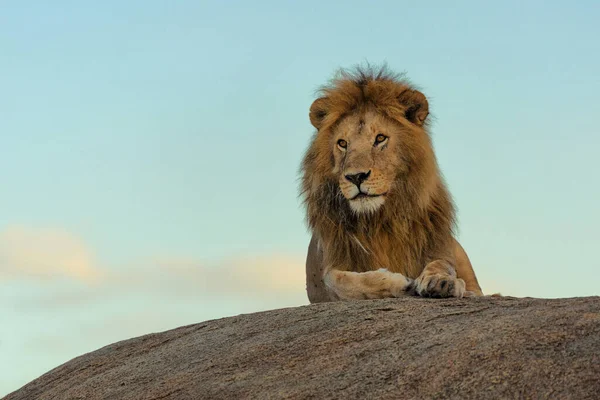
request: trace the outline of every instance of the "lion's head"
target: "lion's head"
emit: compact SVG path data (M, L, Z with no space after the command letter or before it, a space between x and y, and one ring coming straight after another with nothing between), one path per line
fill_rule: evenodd
M388 72L384 68L377 71L370 69L359 69L355 72L341 71L335 79L321 90L321 96L310 107L310 121L317 131L303 161L303 192L311 220L311 213L335 213L334 218L345 222L349 219L379 215L405 213L412 214L419 208L423 209L428 205L431 195L438 185L439 176L430 138L426 130L429 109L426 97L401 78Z

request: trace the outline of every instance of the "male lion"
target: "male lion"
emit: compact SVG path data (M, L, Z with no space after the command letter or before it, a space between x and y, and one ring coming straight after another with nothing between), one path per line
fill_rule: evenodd
M317 130L302 163L302 194L306 209L308 223L313 235L309 247L306 265L308 297L311 303L336 300L367 299L403 296L409 293L427 297L462 297L466 295L483 295L466 253L453 236L455 213L451 197L441 176L427 128L428 102L424 95L398 76L384 69L359 68L353 72L342 70L332 82L321 90L321 96L310 106L310 122Z

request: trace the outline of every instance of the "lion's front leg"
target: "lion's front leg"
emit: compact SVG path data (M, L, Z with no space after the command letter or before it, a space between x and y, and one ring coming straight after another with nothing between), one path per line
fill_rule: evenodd
M429 297L440 298L453 297L462 298L465 294L465 282L457 276L455 268L448 261L442 260L438 260L428 263L418 278L414 281L413 286L416 293L423 297Z
M396 297L406 295L406 290L412 282L412 280L399 273L393 273L385 269L380 269L375 271L361 272L343 271L335 269L330 269L325 272L324 279L325 284L330 291L334 293L337 298L342 300L365 299L374 299Z

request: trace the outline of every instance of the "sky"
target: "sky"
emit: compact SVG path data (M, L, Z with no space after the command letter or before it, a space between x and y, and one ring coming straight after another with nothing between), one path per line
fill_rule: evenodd
M596 250L600 240L599 117L600 103L600 3L593 1L418 2L310 1L65 1L4 0L0 2L0 251L0 397L70 359L116 341L210 319L308 303L304 290L304 261L309 238L298 193L298 165L314 131L307 117L316 90L340 68L370 61L405 73L428 96L433 122L431 129L440 166L459 209L459 239L469 254L485 293L549 298L599 295L600 263Z

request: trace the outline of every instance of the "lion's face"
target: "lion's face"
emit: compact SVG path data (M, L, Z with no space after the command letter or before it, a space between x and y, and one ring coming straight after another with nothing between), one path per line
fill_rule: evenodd
M314 101L310 109L309 117L317 132L303 160L303 190L307 204L317 204L312 209L314 215L326 210L342 215L346 209L357 214L371 214L389 204L391 212L402 207L420 207L426 204L436 183L436 165L430 138L424 125L429 112L428 102L424 95L407 84L394 78L380 75L368 76L359 74L355 77L344 75L322 91L323 96ZM347 201L349 207L340 206L339 201Z
M400 124L372 111L356 113L342 119L332 131L331 140L331 150L333 154L334 164L332 173L336 175L341 192L348 201L352 210L358 213L377 211L384 203L387 197L392 194L394 183L399 175L407 170L408 153L402 144L407 145L407 132Z

